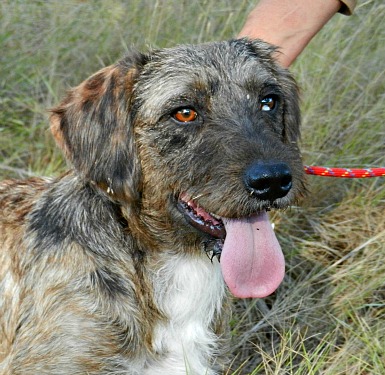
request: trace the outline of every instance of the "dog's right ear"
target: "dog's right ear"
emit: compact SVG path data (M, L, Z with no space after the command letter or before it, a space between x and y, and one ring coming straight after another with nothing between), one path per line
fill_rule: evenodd
M113 198L131 202L139 198L140 190L140 165L134 140L133 123L133 116L131 112L133 88L137 78L148 57L138 53L133 53L116 64L105 68L96 73L78 86L69 91L62 103L51 111L50 123L52 132L58 145L63 150L66 157L73 165L78 174L105 191Z

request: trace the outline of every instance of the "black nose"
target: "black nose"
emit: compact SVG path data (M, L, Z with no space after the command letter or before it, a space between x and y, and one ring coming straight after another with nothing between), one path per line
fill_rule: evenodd
M279 198L284 197L288 193L292 186L292 177L291 172L286 163L280 162L263 162L259 161L253 163L246 169L244 177L244 182L247 190L258 199L265 200L272 202Z

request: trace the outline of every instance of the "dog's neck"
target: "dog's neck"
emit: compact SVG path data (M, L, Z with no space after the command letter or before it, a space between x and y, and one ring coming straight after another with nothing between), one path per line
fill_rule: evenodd
M154 291L155 302L166 316L166 320L155 327L153 345L153 350L162 357L161 363L154 363L154 367L150 366L148 373L155 374L186 374L186 368L188 374L210 374L211 359L207 356L211 354L214 359L218 354L218 336L215 332L215 326L222 318L223 311L221 311L226 292L218 261L214 258L212 262L203 253L200 257L182 254L178 255L164 254L156 272L152 276Z

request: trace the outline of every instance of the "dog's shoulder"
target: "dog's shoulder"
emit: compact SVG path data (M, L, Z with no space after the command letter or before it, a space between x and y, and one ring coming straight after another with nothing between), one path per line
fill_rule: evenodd
M83 181L74 174L69 173L52 180L32 179L21 181L8 181L1 184L0 205L3 210L0 225L0 372L18 367L22 373L38 373L41 365L38 358L46 356L45 366L41 373L57 373L60 366L64 366L67 373L81 373L83 369L96 369L95 373L111 373L116 370L123 372L127 369L127 359L121 352L134 353L140 342L144 340L141 322L147 322L150 314L143 306L139 309L135 291L141 287L136 284L135 270L131 260L129 236L125 235L116 204L98 192L92 185ZM93 352L101 353L101 361L94 358ZM61 358L61 364L57 364L57 358Z
M0 222L10 224L14 223L18 225L25 220L25 218L41 195L46 189L51 180L46 178L35 178L28 178L30 179L20 180L13 179L0 182L0 210L2 214L0 218Z
M68 173L53 181L39 198L29 214L27 230L34 240L34 248L41 252L56 249L61 252L66 250L71 243L75 243L93 254L113 257L119 249L126 247L129 240L127 229L127 222L122 215L119 203L112 200L91 182L85 180L73 173Z

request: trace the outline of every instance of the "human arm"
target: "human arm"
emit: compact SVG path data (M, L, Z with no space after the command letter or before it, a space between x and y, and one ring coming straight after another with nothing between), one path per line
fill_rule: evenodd
M314 36L329 20L333 15L339 11L349 14L353 10L355 1L353 0L279 0L261 0L249 15L244 26L238 36L241 37L258 38L266 41L279 47L279 52L276 56L277 60L282 66L289 67Z

